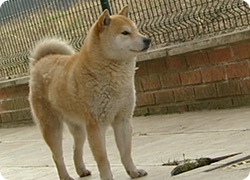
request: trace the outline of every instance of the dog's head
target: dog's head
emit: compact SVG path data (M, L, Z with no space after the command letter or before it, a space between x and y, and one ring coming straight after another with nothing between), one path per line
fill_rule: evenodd
M119 60L120 59L128 59L134 57L140 53L145 52L150 47L151 39L140 34L135 24L132 20L128 18L129 11L128 6L125 6L118 14L110 16L109 12L106 9L100 16L90 32L90 34L94 35L95 42L95 46L98 45L102 55L107 58Z

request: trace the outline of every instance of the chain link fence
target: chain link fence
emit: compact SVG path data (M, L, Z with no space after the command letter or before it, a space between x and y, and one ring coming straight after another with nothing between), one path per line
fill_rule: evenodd
M88 30L98 17L102 10L100 0L11 0L5 2L0 8L0 80L28 75L28 54L35 42L45 37L52 36L58 36L70 41L74 48L79 50L88 31ZM130 18L135 21L141 32L147 35L153 39L152 49L193 40L246 29L250 27L250 9L248 5L241 0L109 0L111 13L116 13L126 4L130 5Z

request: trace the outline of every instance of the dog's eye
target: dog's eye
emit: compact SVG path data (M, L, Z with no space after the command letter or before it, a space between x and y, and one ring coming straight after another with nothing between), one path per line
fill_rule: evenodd
M127 35L131 34L127 31L124 31L120 34Z

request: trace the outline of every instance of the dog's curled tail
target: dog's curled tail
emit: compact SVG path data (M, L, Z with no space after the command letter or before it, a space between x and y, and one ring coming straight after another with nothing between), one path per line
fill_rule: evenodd
M34 66L36 63L36 62L47 55L54 54L69 55L73 55L75 52L73 48L66 42L62 40L54 38L50 38L52 39L45 39L37 43L34 49L31 51L29 59L30 59L30 66Z

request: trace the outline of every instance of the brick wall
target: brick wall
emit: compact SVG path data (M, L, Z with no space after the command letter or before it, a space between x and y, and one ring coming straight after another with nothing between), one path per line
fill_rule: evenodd
M192 52L185 53L173 56L166 56L147 61L142 61L137 64L138 68L135 80L137 92L137 107L134 115L143 115L169 113L200 110L205 109L213 109L232 108L242 106L250 105L250 41L243 41L217 47L209 48Z
M20 78L13 81L9 81L3 82L0 83L0 127L12 127L28 125L33 124L31 116L30 111L28 100L28 94L29 90L28 85L28 78L26 77L24 78Z
M142 115L176 113L208 109L214 109L231 108L250 105L250 30L197 41L195 41L167 47L150 52L138 57L137 69L135 80L135 85L137 92L137 106L135 112L135 116ZM24 77L11 80L0 81L0 127L5 127L18 126L32 124L32 120L28 102L28 81L29 77Z

